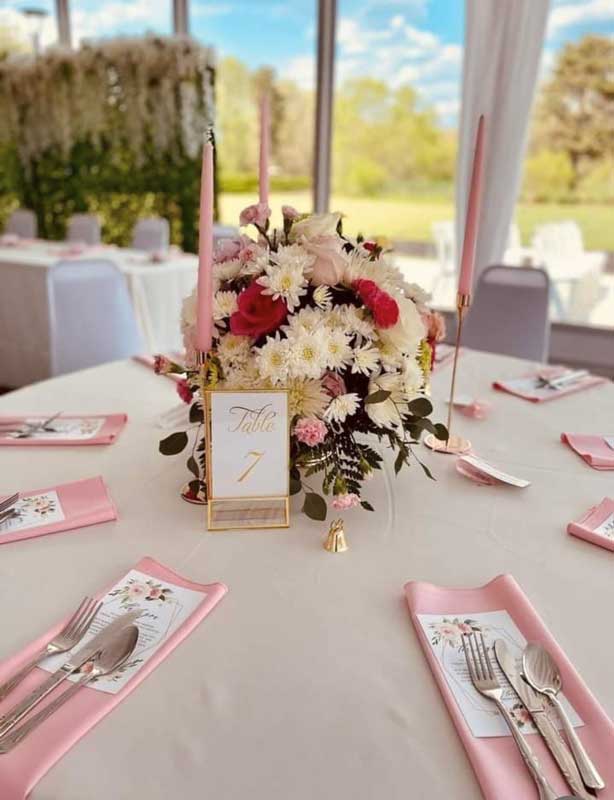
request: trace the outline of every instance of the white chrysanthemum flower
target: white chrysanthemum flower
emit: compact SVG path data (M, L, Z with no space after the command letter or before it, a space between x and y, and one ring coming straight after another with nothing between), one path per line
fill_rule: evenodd
M404 364L405 358L404 354L396 346L396 345L388 341L380 341L378 348L382 365L386 372L399 372Z
M287 266L267 265L265 274L257 279L257 283L264 287L263 294L271 295L274 300L282 298L290 310L300 305L301 297L306 294L307 279L302 270Z
M328 312L332 309L332 294L330 288L323 284L317 287L316 287L313 293L313 299L317 307L322 310Z
M360 404L360 399L358 394L354 393L346 393L333 398L325 412L324 417L327 421L340 423L344 423L348 416L355 414Z
M213 317L215 321L219 321L229 317L237 310L237 293L233 291L219 291L214 294L213 303Z
M326 333L323 329L312 333L300 332L289 339L290 349L290 376L295 377L316 378L320 377L327 367L327 356L325 339Z
M223 282L234 280L242 270L242 264L238 258L219 263L214 263L213 268L213 276L214 282L218 285Z
M289 367L289 343L287 339L280 339L278 334L274 337L268 337L264 345L260 348L255 349L257 367L263 378L270 379L273 384L278 384L282 383L287 379Z
M411 300L418 305L426 305L431 298L431 294L427 292L419 285L415 283L404 283L403 289L405 297Z
M296 416L305 417L321 417L330 401L330 397L321 384L319 380L312 380L292 379L287 382L286 387L288 391L289 410L292 417Z
M246 363L234 366L224 369L225 380L220 384L220 388L232 390L257 389L269 389L273 386L270 381L263 379L253 359Z
M414 302L404 297L399 296L395 298L399 308L399 319L395 325L387 329L379 329L378 334L381 342L394 348L398 351L409 356L416 356L421 340L425 337L424 323Z
M217 346L217 353L225 373L234 365L247 363L250 353L250 342L248 337L227 333L221 337Z
M269 262L269 255L267 250L259 249L255 254L253 258L243 263L240 272L241 276L249 277L255 275L259 275L265 272L270 265Z
M424 376L419 364L414 358L410 358L405 361L402 373L403 387L404 393L409 401L421 393L424 383Z
M350 363L352 359L353 352L349 342L349 337L342 331L334 330L332 331L327 331L325 340L326 354L326 364L329 369L342 369Z
M302 309L297 313L289 316L287 324L283 325L281 329L289 335L297 335L302 332L311 333L319 329L326 324L327 319L321 310L308 307Z
M397 293L402 292L406 284L403 275L400 270L383 255L372 261L368 252L361 248L357 248L349 253L347 257L348 262L344 277L344 283L350 287L356 280L364 279L373 281L381 289L386 291L396 297Z
M330 315L338 321L339 326L348 333L357 335L361 339L373 339L375 335L375 330L373 325L367 317L366 311L349 305L337 306Z
M382 402L365 404L365 409L369 417L378 427L387 428L398 428L402 422L402 415L407 414L407 406L406 397L403 390L403 380L399 374L385 373L370 380L367 393L372 394L381 390L390 392L390 396Z
M364 344L354 350L354 355L351 369L352 373L357 373L368 376L379 370L380 355L379 350L375 347L368 344Z
M308 239L335 235L339 221L341 217L341 213L325 213L309 215L295 222L291 231L291 238L298 239L302 237Z

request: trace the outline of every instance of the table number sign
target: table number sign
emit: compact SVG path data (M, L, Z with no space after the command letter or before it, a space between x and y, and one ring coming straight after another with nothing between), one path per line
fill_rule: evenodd
M206 392L207 432L208 527L211 531L242 528L253 529L289 526L289 445L290 441L288 395L286 390L258 390L236 391L215 390Z

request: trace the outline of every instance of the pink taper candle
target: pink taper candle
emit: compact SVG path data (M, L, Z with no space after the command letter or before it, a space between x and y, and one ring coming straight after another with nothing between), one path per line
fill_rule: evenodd
M206 140L203 147L199 219L199 261L197 291L197 318L196 341L198 349L202 352L211 351L213 326L213 217L214 200L213 181L213 146L211 142Z
M268 206L269 196L269 162L270 140L270 103L268 94L265 92L262 97L260 111L260 145L259 168L259 202Z
M458 293L462 295L471 295L475 262L475 254L482 195L483 159L483 143L484 117L482 114L479 119L476 140L467 208L463 246L461 260Z

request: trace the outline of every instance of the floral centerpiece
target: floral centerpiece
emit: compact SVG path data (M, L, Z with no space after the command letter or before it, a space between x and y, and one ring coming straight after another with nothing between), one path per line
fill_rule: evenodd
M336 510L359 506L374 510L362 496L363 485L381 466L382 456L373 446L373 436L394 450L396 473L417 458L412 448L424 430L446 439L446 427L428 419L433 407L424 395L432 360L432 346L440 333L426 304L427 296L416 284L408 284L378 243L344 236L340 214L303 215L284 205L282 230L270 230L270 208L260 203L242 211L240 225L254 225L258 238L246 236L221 242L214 257L214 350L208 361L206 380L209 386L230 389L287 388L292 418L290 484L292 494L304 493L303 511L313 519L326 519L328 497ZM203 425L199 371L195 344L196 291L183 303L182 326L186 352L186 367L159 356L156 363L157 372L186 374L177 387L184 401L191 403L190 420L197 426ZM204 441L199 429L187 465L194 476L189 489L194 495L204 490ZM187 432L174 433L159 444L162 453L175 455L188 445ZM321 489L314 484L314 474L321 475Z

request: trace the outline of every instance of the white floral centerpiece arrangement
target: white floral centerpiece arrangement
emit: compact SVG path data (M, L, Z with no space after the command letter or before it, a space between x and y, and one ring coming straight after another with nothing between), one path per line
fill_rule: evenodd
M340 213L304 215L284 205L282 230L270 230L270 208L260 203L242 211L240 225L254 225L258 239L247 236L221 242L214 257L214 351L209 362L208 384L227 389L287 388L292 419L290 482L292 494L305 492L303 511L313 519L326 519L328 497L335 510L358 506L373 510L361 494L363 485L381 465L382 457L372 445L372 436L388 444L396 453L394 465L397 473L415 457L412 448L424 430L445 441L447 428L428 419L433 407L425 395L435 338L432 312L426 306L427 296L416 284L408 284L378 243L349 238L343 234ZM186 351L186 368L159 356L155 368L160 373L185 373L177 388L184 401L191 403L190 420L200 427L203 419L195 342L196 322L196 291L183 303L182 326ZM194 476L189 489L195 496L204 489L204 443L200 429L187 465ZM189 444L186 432L172 434L160 443L161 453L176 454ZM321 472L321 492L312 487L310 477Z

